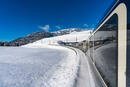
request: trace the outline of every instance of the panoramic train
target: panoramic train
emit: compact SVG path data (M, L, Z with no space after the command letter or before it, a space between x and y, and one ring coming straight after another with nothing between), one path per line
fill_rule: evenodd
M95 66L93 67L91 67L93 71L92 73L95 79L96 84L97 82L97 87L130 87L130 0L116 0L109 10L105 15L97 26L95 30L89 38L88 42L86 43L88 44L87 48L86 55L88 55L91 66Z

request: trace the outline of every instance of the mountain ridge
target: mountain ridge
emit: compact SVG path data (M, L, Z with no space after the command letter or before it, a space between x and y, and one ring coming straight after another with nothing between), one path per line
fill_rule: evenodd
M73 28L68 28L70 29L63 29L59 31L52 32L48 32L42 31L33 32L25 36L21 37L18 38L9 42L0 42L0 46L19 46L24 45L30 43L32 43L36 41L41 39L46 38L57 36L68 34L72 33L73 32L78 32L88 30L90 29Z

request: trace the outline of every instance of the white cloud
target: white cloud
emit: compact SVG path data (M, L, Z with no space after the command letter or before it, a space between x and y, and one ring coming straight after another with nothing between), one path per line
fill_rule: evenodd
M58 29L61 29L61 27L59 26L54 26Z
M40 30L41 29L45 31L49 31L50 26L48 25L43 26L45 27L39 26Z
M83 26L88 27L88 24L84 24Z

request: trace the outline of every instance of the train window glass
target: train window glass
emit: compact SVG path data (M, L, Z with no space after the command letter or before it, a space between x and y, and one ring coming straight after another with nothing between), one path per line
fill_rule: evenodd
M89 38L87 41L87 48L86 55L87 53L89 57L90 56L89 53L90 55L89 50Z
M92 58L93 61L93 57L94 53L93 55L94 51L94 42L93 44L94 40L94 36L93 35L90 39L89 44L90 50L89 48L90 53L90 57Z
M95 64L99 71L101 75L105 81L108 86L109 87L116 87L117 85L117 54L118 56L117 52L118 48L117 50L117 38L118 22L118 18L116 14L114 14L107 22L103 24L101 28L95 33L94 38L94 60Z
M127 64L126 77L126 87L130 87L130 0L124 0L122 1L126 4L127 8Z

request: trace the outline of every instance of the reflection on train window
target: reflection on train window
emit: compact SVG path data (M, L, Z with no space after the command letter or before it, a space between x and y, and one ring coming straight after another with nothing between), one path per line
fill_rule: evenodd
M127 87L130 87L130 22L126 25L128 26L127 31L127 77L126 75L127 83Z
M123 0L124 4L125 2L127 6L127 65L126 78L126 84L127 86L125 87L130 87L130 0Z
M89 48L90 52L90 56L92 59L93 61L93 57L94 53L93 55L94 51L94 47L93 49L94 45L94 42L93 44L94 40L94 39L93 35L90 39L89 44L90 50Z
M116 14L115 14L104 24L103 25L95 34L94 37L94 58L93 56L95 64L103 78L108 86L109 87L116 87L117 83L117 76L116 78L117 72L117 38L118 22L118 18Z

